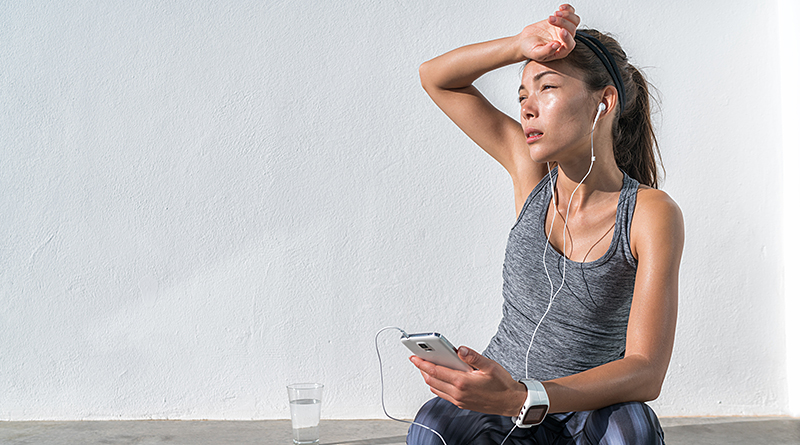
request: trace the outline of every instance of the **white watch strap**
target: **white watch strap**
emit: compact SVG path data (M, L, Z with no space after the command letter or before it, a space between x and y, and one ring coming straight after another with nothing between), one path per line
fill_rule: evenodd
M526 424L522 423L531 407L536 407L541 410L544 407L544 413L540 415L543 418L549 408L549 399L546 390L541 382L531 379L521 379L520 382L524 384L528 390L527 398L518 416L513 419L517 426L521 428L529 428L541 422Z

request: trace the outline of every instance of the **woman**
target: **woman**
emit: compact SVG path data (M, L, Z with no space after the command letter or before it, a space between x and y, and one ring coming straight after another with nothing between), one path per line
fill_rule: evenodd
M465 133L508 171L513 181L517 221L510 234L504 263L503 320L483 355L462 346L457 353L475 371L457 372L414 357L410 358L437 397L419 411L416 421L438 432L442 437L414 424L409 430L408 444L451 444L516 443L663 443L663 433L654 412L643 403L657 398L670 361L677 313L679 264L683 246L683 223L680 209L664 192L657 190L657 150L651 124L647 84L614 39L592 30L576 31L580 20L571 6L563 4L550 18L526 27L519 35L459 48L424 63L420 68L421 84L433 100ZM520 123L494 108L471 83L488 71L527 60L519 86ZM540 425L535 409L546 415Z

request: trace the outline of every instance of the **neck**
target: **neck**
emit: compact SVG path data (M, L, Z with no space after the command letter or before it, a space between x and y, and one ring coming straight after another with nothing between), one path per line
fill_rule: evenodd
M555 186L556 200L557 204L566 206L574 191L571 208L577 210L590 206L595 200L600 200L610 193L616 193L622 189L623 174L616 165L612 150L595 150L596 160L592 166L590 156L571 162L559 162L559 174ZM583 180L589 170L591 164L591 173Z

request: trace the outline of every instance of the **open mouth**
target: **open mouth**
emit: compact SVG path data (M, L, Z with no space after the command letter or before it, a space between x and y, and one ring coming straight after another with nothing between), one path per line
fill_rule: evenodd
M525 132L525 136L528 142L532 142L537 140L541 138L543 135L543 133L537 130L533 129L527 129Z

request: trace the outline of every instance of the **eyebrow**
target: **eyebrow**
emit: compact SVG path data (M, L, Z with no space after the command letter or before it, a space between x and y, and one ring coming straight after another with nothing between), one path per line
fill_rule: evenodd
M533 79L534 82L538 82L540 79L546 75L553 74L561 76L562 74L552 70L547 70L536 74ZM517 91L519 92L526 88L522 84Z

